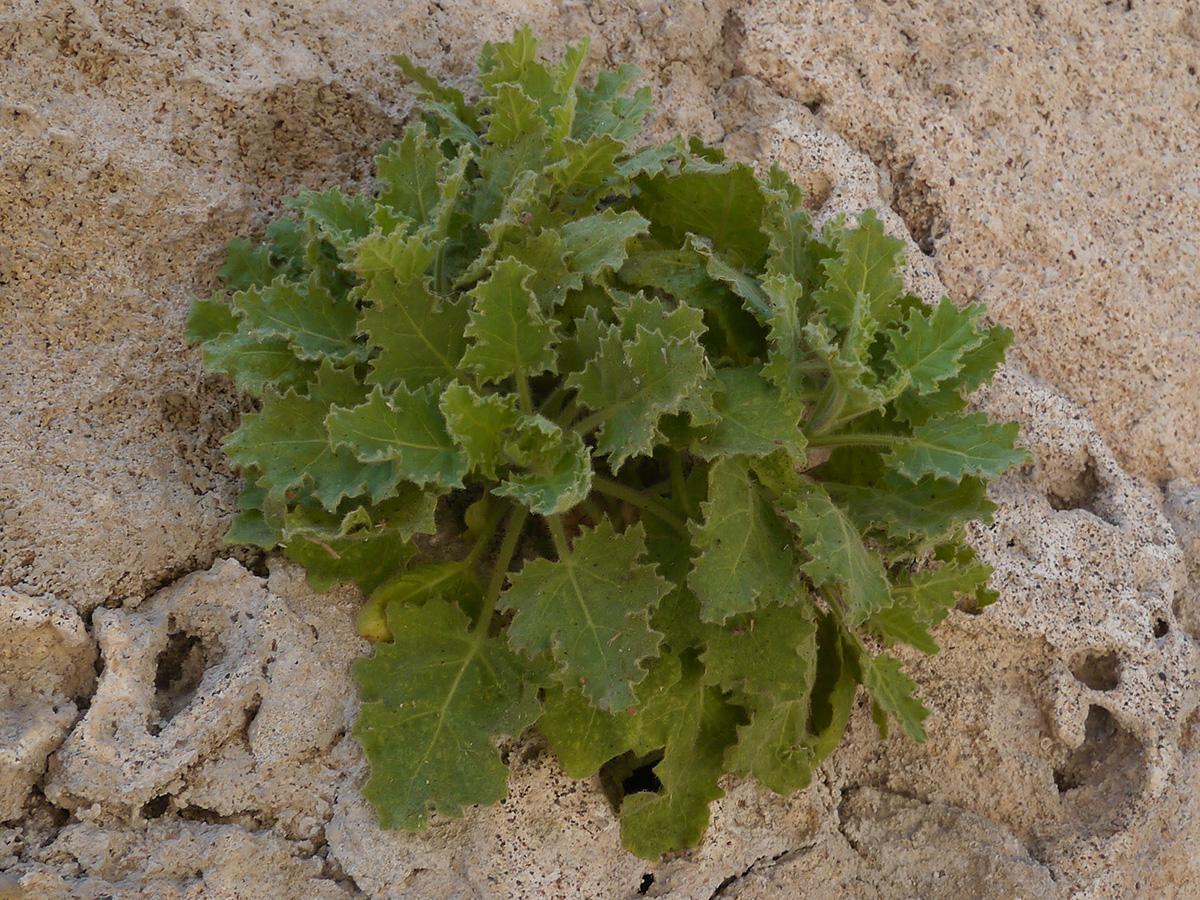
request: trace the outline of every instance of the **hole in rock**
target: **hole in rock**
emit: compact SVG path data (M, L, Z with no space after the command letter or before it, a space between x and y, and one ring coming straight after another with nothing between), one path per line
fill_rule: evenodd
M144 804L141 810L141 814L144 819L156 819L162 817L168 809L170 804L170 795L162 795L156 797Z
M914 174L912 163L906 166L896 166L891 172L895 193L893 208L901 218L923 254L933 256L935 252L935 241L946 233L947 227L940 208L932 199L933 192L925 179Z
M200 638L182 631L172 631L168 637L167 646L158 654L155 681L156 692L154 706L159 720L150 727L151 734L156 734L190 703L210 662L206 649Z
M1064 765L1053 774L1064 806L1064 816L1094 835L1109 836L1118 832L1128 824L1145 779L1145 752L1137 738L1121 725L1107 709L1093 704L1086 719L1084 743L1072 752Z
M652 769L663 759L663 752L659 751L640 757L630 751L609 761L599 771L600 786L614 809L618 811L625 796L636 793L660 791L663 785Z
M1169 624L1166 619L1160 618L1155 621L1153 630L1153 634L1156 639L1166 636L1170 629Z
M641 883L637 892L640 895L645 895L653 885L655 881L654 875L650 873L645 873L642 878Z
M1075 658L1071 663L1072 674L1079 682L1094 690L1103 691L1111 691L1119 685L1121 674L1121 662L1116 652L1111 650L1104 652L1090 652Z
M1048 502L1053 509L1060 511L1079 509L1089 512L1113 524L1110 519L1099 511L1097 503L1101 488L1101 483L1098 477L1095 460L1088 454L1080 471L1068 474L1064 472L1064 478L1051 486L1047 493Z

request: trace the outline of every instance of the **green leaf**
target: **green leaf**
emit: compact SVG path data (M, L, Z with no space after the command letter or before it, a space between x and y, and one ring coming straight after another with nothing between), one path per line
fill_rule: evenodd
M439 599L418 606L391 605L387 622L395 643L377 645L375 657L354 664L354 675L362 688L359 718L354 730L371 763L372 773L362 793L378 809L382 827L425 828L429 810L460 817L466 805L495 803L507 796L507 769L492 741L501 734L516 737L540 716L536 684L524 681L524 667L500 639L467 632L467 617L456 607Z
M461 174L457 183L447 177L450 164L441 150L437 141L430 137L422 124L417 123L407 127L401 141L387 147L387 152L376 157L378 202L388 207L411 224L414 229L434 220L445 196L443 184L447 184L455 193L461 184Z
M885 388L878 385L878 378L865 360L875 323L865 318L866 302L859 302L852 327L848 329L839 344L831 330L822 321L810 321L802 330L804 341L827 366L829 373L829 388L840 401L837 415L846 420L884 407L889 397Z
M848 515L837 505L821 487L814 485L785 514L799 529L801 545L810 560L801 567L816 585L840 586L841 597L848 620L854 625L861 624L869 615L892 605L887 578L878 554L865 546L860 532Z
M627 257L627 244L633 238L646 231L649 222L634 211L615 212L610 208L601 213L577 219L563 225L560 230L564 246L571 255L568 260L569 271L591 279L605 271L619 269Z
M765 320L770 317L771 311L760 280L741 266L713 249L706 239L690 234L687 237L688 246L696 250L704 260L707 273L715 280L726 283L735 294L743 300L745 308L761 320Z
M447 487L460 487L468 466L449 435L435 396L429 387L411 392L401 384L389 395L377 386L363 404L352 407L333 407L325 421L331 443L339 449L345 448L364 463L394 461L403 477L419 485L432 483Z
M564 771L572 778L585 778L596 774L603 764L645 742L638 737L647 718L638 711L670 705L669 694L682 677L682 670L678 656L666 655L653 660L645 678L635 689L637 700L636 709L611 712L595 707L581 692L552 685L546 688L545 712L538 725L539 729L550 742Z
M1013 333L1010 329L994 326L984 331L981 345L963 352L958 362L959 370L957 376L942 382L934 392L923 396L912 390L904 392L895 402L896 415L914 426L923 425L932 419L964 410L967 405L966 397L981 385L991 380L997 368L1004 360L1005 353L1013 338Z
M490 96L508 84L519 84L529 89L531 95L549 106L558 98L556 79L547 67L538 60L538 51L541 41L527 24L515 29L512 41L497 43L485 42L479 58L480 84Z
M716 309L725 305L733 295L729 289L709 276L703 256L691 246L674 249L653 249L643 246L637 246L619 271L619 277L624 283L634 287L653 288L667 292L678 302L702 309Z
M592 89L576 87L577 103L571 133L572 138L583 141L595 135L607 135L626 144L641 131L643 123L651 108L651 96L648 88L641 88L629 97L622 96L640 75L640 71L633 65L623 64L614 72L600 72Z
M913 740L922 743L928 739L922 722L930 713L913 695L916 684L901 670L899 661L887 654L882 653L874 657L864 653L860 659L864 681L874 700L883 711L895 717L903 729ZM886 737L886 720L879 720L881 734Z
M487 244L455 281L455 287L462 288L473 284L487 273L501 253L507 256L522 252L525 241L534 229L534 218L541 219L548 196L548 185L538 172L524 171L518 173L495 219L483 228L488 237Z
M937 653L938 646L927 630L940 624L957 602L959 595L974 596L985 590L992 570L988 565L978 562L971 547L953 543L938 549L936 557L938 565L926 567L900 580L891 590L896 601L893 607L875 614L867 621L872 629L889 644L896 642L906 643L928 654Z
M604 709L622 709L635 703L633 687L645 677L644 662L655 654L663 636L649 628L648 615L670 587L651 567L640 562L645 554L644 531L637 525L617 536L606 520L593 529L582 531L570 551L554 562L539 559L528 562L520 572L510 578L510 586L500 597L500 606L516 613L507 633L512 647L533 654L549 650L559 666L553 677L569 688L579 688L590 701Z
M547 228L541 230L536 237L524 236L519 244L505 244L502 252L513 257L534 271L526 283L528 290L536 297L543 312L550 314L557 307L561 306L570 291L583 289L585 280L582 275L570 271L567 260L569 253L557 231Z
M688 522L697 552L687 583L701 602L701 615L704 621L721 623L733 615L754 610L769 603L790 604L798 598L791 536L764 496L744 460L727 456L715 462L710 469L708 499L702 506L704 521L702 525Z
M609 135L596 135L583 142L567 138L563 145L565 156L563 160L546 168L544 175L549 178L559 195L573 199L582 207L582 201L591 196L593 191L618 175L616 160L624 149L624 144Z
M452 379L466 346L464 332L468 318L468 306L440 298L431 291L424 274L437 255L419 235L407 238L397 232L387 238L369 239L360 247L359 270L369 280L363 297L371 305L362 311L360 327L378 352L371 364L370 382L389 389L399 384L415 387Z
M565 512L575 507L587 497L591 489L593 473L590 453L581 436L574 432L564 433L554 425L553 437L557 446L557 454L546 461L530 466L530 471L511 473L492 493L516 500L538 515L553 515ZM529 429L531 420L547 422L539 417L522 417L518 429Z
M359 355L362 350L355 340L358 312L354 304L336 298L324 287L311 279L304 282L277 281L269 287L240 292L233 296L232 305L241 316L250 337L261 341L274 337L285 339L299 359L317 361L327 358L337 361L350 359Z
M911 436L896 443L884 459L887 465L913 482L927 475L958 481L965 476L973 475L990 479L998 476L1014 465L1020 465L1029 459L1028 451L1016 446L1018 427L1015 423L998 424L989 422L985 412L937 419L915 428Z
M930 317L917 308L909 310L905 331L891 331L892 348L888 356L897 368L908 373L915 389L923 395L935 390L938 384L957 374L962 353L979 345L983 337L976 329L976 320L984 314L984 307L978 303L961 310L944 296Z
M796 689L768 694L756 694L747 698L750 714L749 724L738 728L738 743L729 751L726 762L732 772L754 776L768 788L785 795L808 786L814 768L834 750L848 722L858 682L854 668L846 657L854 653L845 643L832 616L819 613L816 620L817 636L813 646L813 668L805 671Z
M481 130L474 108L467 103L462 92L457 89L443 85L425 69L415 64L404 53L392 57L393 61L400 67L406 77L418 85L421 96L432 103L442 106L452 113L463 124L466 130L473 133Z
M528 376L554 370L556 359L555 346L559 337L555 323L543 318L537 299L524 284L534 271L510 256L495 264L490 278L475 288L469 295L475 299L465 333L472 339L462 358L462 366L474 369L481 381L500 382L514 375Z
M226 374L244 392L261 395L270 387L280 394L292 389L303 391L315 377L318 367L315 361L298 359L286 340L278 337L259 340L240 327L236 333L223 335L205 344L202 351L204 364L209 370Z
M478 160L479 176L472 183L471 196L462 221L463 233L459 235L465 257L460 268L451 273L456 276L465 270L484 243L481 234L483 227L497 218L512 193L513 186L525 171L540 173L544 167L548 156L547 136L544 123L539 118L536 126L514 140L510 146L503 148L490 147Z
M438 494L422 490L413 485L402 485L397 496L370 507L357 507L343 515L308 509L297 509L287 514L282 536L287 557L304 566L310 586L320 592L328 591L335 583L355 583L368 594L381 582L404 568L418 550L411 540L417 532L431 534L435 530L433 514Z
M694 336L687 340L670 340L660 330L648 331L638 322L641 315L654 315L647 300L637 300L623 313L621 325L611 327L599 343L599 351L582 372L571 373L566 382L567 386L577 388L579 401L590 409L604 412L605 417L597 443L597 451L609 455L609 464L616 472L628 457L649 453L655 442L658 422L663 414L682 412L701 390L707 376L704 350ZM622 331L631 332L635 335L631 340L622 340Z
M799 424L806 407L796 400L788 398L766 381L755 367L741 369L721 369L716 372L719 385L714 398L714 408L720 419L717 423L698 429L691 451L706 459L727 455L765 456L782 448L801 461L806 441Z
M443 393L438 405L446 421L447 430L472 470L479 471L491 480L497 479L496 468L504 462L504 448L508 433L515 428L521 416L515 396L503 394L480 396L467 386L454 381Z
M741 163L718 166L696 171L686 170L676 175L660 174L652 178L641 177L636 181L641 193L634 201L636 208L652 222L651 233L665 246L683 246L689 233L704 235L715 250L730 254L739 264L753 266L760 265L767 247L767 237L761 232L764 198L752 168Z
M226 244L227 260L218 272L228 289L236 292L269 285L278 274L271 261L270 247L261 245L256 247L243 238L236 238Z
M939 536L968 521L979 520L990 523L994 505L987 497L985 480L968 475L958 482L927 476L914 482L887 468L878 452L863 448L840 448L821 469L822 484L863 532L874 529L889 537L906 540L919 535Z
M828 314L832 322L844 327L851 326L860 297L865 301L867 315L876 322L886 323L893 320L897 302L903 294L903 284L897 272L904 245L902 241L887 236L873 210L867 210L860 217L856 228L846 229L835 226L827 230L825 240L836 250L837 255L822 261L826 284L814 293L814 299Z
M484 118L488 121L488 129L484 136L491 143L502 148L510 146L520 138L537 128L545 125L539 113L538 105L515 83L498 84L495 94L489 99L490 111Z
M211 299L194 298L187 319L186 336L190 344L210 342L238 331L238 320L227 300L217 293Z
M355 242L368 234L374 225L372 217L373 203L368 197L349 197L336 187L323 192L304 191L298 196L287 201L288 206L300 211L302 220L340 251L345 251Z
M743 775L753 775L765 786L777 793L787 795L809 786L816 761L808 726L808 699L783 701L768 697L756 697L751 702L751 716L749 724L738 728L738 743L730 750L727 761L730 771Z
M710 803L724 795L717 783L724 772L725 751L736 741L736 728L743 720L742 710L725 702L718 689L704 685L699 665L691 660L685 660L682 679L659 697L659 702L647 704L638 714L642 721L634 751L644 756L662 747L663 757L653 770L662 785L661 791L627 794L621 804L622 842L628 850L648 860L697 843L708 826Z
M357 624L360 635L376 641L392 641L394 636L387 624L388 609L394 604L413 607L435 600L455 605L467 615L475 626L483 605L484 589L469 561L430 562L414 566L380 584L371 592L367 603L359 613ZM364 626L371 631L364 635Z
M281 395L269 389L264 395L262 412L243 417L241 427L226 441L225 450L236 464L261 470L258 485L277 495L312 484L312 494L330 511L335 510L342 499L367 493L375 500L382 499L395 489L398 474L392 464L363 465L351 452L333 448L323 422L333 403L353 403L362 397L362 388L352 372L336 370L326 363L306 396L291 390Z
M799 197L773 196L769 192L762 230L769 236L768 256L765 267L768 278L784 278L792 280L807 294L819 288L824 281L822 261L835 255L835 251L815 238L811 218L806 210L799 206Z
M275 549L281 538L281 529L268 523L263 513L263 505L267 498L267 490L257 484L262 473L256 467L247 467L242 471L243 486L238 498L237 511L232 518L230 527L224 538L225 544L239 544L256 546L266 550Z
M771 314L766 322L770 330L769 341L770 345L768 361L762 373L780 389L794 395L802 391L809 364L813 358L806 345L804 330L808 317L809 304L800 284L789 275L775 275L763 282L762 287Z
M813 618L811 602L806 600L789 606L763 605L751 613L744 613L730 619L721 627L708 629L707 648L700 658L706 669L704 678L707 683L719 685L723 690L807 702L816 671L816 626Z

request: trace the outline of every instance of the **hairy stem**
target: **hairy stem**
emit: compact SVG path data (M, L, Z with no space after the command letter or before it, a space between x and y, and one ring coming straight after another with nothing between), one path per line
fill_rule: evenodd
M531 391L528 378L524 372L518 370L516 373L516 380L520 397L520 402L522 410L526 415L533 415L535 410L533 404Z
M848 433L850 434L818 435L811 437L808 442L808 447L868 446L888 446L905 441L906 437L900 435L861 433Z
M571 426L574 430L582 436L585 436L603 424L608 415L608 411L600 411L588 416Z
M479 537L464 561L468 565L473 565L483 553L494 534L497 527L502 517L512 507L508 504L498 504L490 512Z
M593 488L601 493L630 503L657 517L685 536L690 537L684 519L658 501L646 496L645 494L616 481L597 476L593 482Z
M529 511L523 506L516 506L505 527L505 535L495 562L479 619L480 627L480 634L485 636L498 599L504 585L512 559Z
M674 498L689 518L698 518L698 513L687 486L683 468L682 454L677 451L670 451L669 456L669 461L672 487Z
M570 552L570 543L566 535L559 515L550 515L545 517L550 529L556 552L560 560L564 559Z

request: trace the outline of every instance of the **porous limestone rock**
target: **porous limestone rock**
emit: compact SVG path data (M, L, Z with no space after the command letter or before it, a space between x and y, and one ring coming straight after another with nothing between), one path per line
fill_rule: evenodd
M0 823L20 818L31 788L44 774L48 757L61 744L78 716L77 701L90 695L95 679L95 648L79 615L63 601L30 598L0 587Z
M1200 323L1193 283L1200 259L1194 224L1200 217L1200 132L1194 125L1200 102L1200 8L1186 0L1161 3L895 3L852 0L751 0L737 9L740 69L814 112L821 121L889 173L896 195L887 199L904 217L956 301L987 301L993 316L1016 330L1015 358L1082 404L1128 469L1161 483L1175 476L1200 482L1200 346L1195 339Z
M190 575L129 610L96 610L93 617L104 668L88 711L54 759L45 791L52 802L83 815L99 808L104 819L137 822L173 811L221 817L273 830L295 841L316 842L329 815L338 773L329 749L343 738L352 719L354 694L347 667L365 644L353 633L353 602L344 590L322 597L309 589L294 566L277 567L269 583L228 559L208 571Z
M437 1L358 0L94 4L88 0L12 0L0 12L0 402L0 584L15 590L0 601L50 619L0 633L0 659L37 678L0 678L0 723L38 732L0 762L0 794L23 818L0 825L0 897L240 898L661 897L1034 897L1038 899L1194 898L1200 879L1200 718L1196 710L1198 412L1194 227L1200 196L1196 129L1199 14L1183 0L1158 4L890 4L847 0ZM590 71L639 63L660 101L648 140L687 130L765 165L777 160L801 180L818 220L875 206L891 233L910 238L906 283L923 296L988 301L992 320L1017 329L1016 366L980 402L1022 423L1039 460L996 486L997 522L973 538L998 571L999 604L953 614L937 632L942 655L905 657L932 712L924 747L895 734L880 742L862 697L843 745L806 791L786 799L730 778L700 847L653 864L626 855L598 785L566 779L538 740L509 743L510 800L414 835L380 832L359 793L366 765L348 730L356 700L347 668L366 648L353 633L354 595L315 596L292 567L274 569L267 582L218 557L237 485L218 448L244 406L223 381L206 375L181 335L190 295L212 290L224 241L259 230L298 189L367 186L375 146L395 133L411 105L388 57L400 51L465 87L481 41L502 39L528 20L546 37L548 55L591 33ZM105 667L93 697L90 639L91 626ZM1130 474L1171 482L1163 519L1156 490Z
M0 898L19 900L212 900L219 897L240 900L350 900L357 895L353 885L337 878L319 857L297 857L296 848L286 841L270 835L252 834L235 825L209 824L198 821L162 820L120 830L84 822L67 825L49 845L35 849L31 860L14 867L7 875L9 895L4 893L4 881L0 881Z

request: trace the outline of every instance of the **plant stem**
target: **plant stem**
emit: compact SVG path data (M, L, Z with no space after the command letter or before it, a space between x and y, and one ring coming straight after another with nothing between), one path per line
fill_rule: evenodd
M868 446L884 446L902 442L909 438L899 435L860 433L851 433L822 436L818 435L810 438L808 442L808 447Z
M844 387L835 379L831 378L827 383L821 397L817 403L810 426L810 434L817 435L828 430L832 422L837 419L845 405L846 396Z
M560 516L556 514L547 516L545 518L549 526L557 554L560 560L564 559L570 552L570 544L562 524Z
M586 417L572 426L573 429L582 436L585 436L603 423L607 417L607 411L600 411Z
M516 378L518 389L520 396L520 401L523 412L528 415L534 415L534 409L529 381L525 373L521 371L517 371Z
M511 504L498 504L490 513L484 525L482 532L464 561L468 565L473 565L486 548L504 514L511 508Z
M602 493L630 503L654 515L685 536L690 537L684 519L658 501L648 497L642 493L619 482L598 476L593 479L593 488Z
M597 503L590 499L584 499L581 504L594 524L597 525L605 518L605 514Z
M580 409L576 398L572 397L571 399L557 416L555 420L558 425L565 429L571 426L571 424Z
M499 596L503 588L513 556L528 514L527 507L517 506L513 511L506 526L505 535L493 568L491 580L485 595L478 628L480 635L486 636L487 630Z
M561 384L553 390L542 403L539 409L540 414L551 420L555 419L561 411L568 390L565 386Z
M698 514L688 490L683 469L682 453L672 450L669 455L669 460L672 488L675 499L689 518L697 518Z

